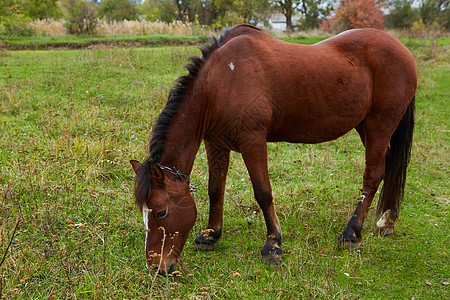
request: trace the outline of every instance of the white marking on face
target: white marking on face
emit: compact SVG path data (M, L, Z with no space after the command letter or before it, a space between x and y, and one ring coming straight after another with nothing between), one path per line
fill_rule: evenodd
M149 214L151 211L146 204L143 204L143 209L142 209L144 225L145 229L145 252L147 251L146 246L147 248L147 243L149 232L149 226L148 224Z
M228 65L231 71L232 69L232 72L235 68L233 63L231 61Z
M389 209L385 211L379 220L378 220L376 225L378 228L382 228L391 226L390 217L391 210Z

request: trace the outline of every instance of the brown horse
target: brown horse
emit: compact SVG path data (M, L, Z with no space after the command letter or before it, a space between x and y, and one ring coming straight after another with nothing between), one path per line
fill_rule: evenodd
M145 252L147 264L159 267L159 272L163 274L172 272L196 218L196 208L189 189L189 177L200 142L204 141L208 157L210 210L208 226L195 241L198 249L211 250L221 235L223 223L223 209L225 185L231 150L240 152L250 175L255 197L264 215L267 228L267 240L261 251L263 261L277 263L281 261L282 233L273 202L267 162L266 142L318 143L333 140L356 128L365 147L365 168L362 193L354 213L339 238L341 245L352 248L362 241L362 225L380 183L384 179L377 212L383 213L377 225L383 235L392 234L404 188L407 165L409 161L414 123L414 99L417 83L417 73L412 55L397 39L381 31L373 29L351 30L314 45L300 45L283 42L252 26L240 25L227 31L210 45L202 49L202 58L193 57L187 67L189 74L178 79L155 125L150 145L150 156L145 162L130 161L136 174L135 189L136 203L143 212L146 234Z

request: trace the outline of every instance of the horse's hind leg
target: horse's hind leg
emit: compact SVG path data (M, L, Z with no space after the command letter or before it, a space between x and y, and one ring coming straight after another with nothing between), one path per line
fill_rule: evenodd
M223 224L223 214L224 198L226 178L228 170L229 164L230 150L224 148L213 143L209 143L205 141L205 145L207 153L209 169L209 174L208 191L210 203L209 221L206 229L195 239L195 243L198 250L213 250L215 242L220 238Z
M386 132L382 132L380 120L381 116L368 116L363 123L358 126L357 130L365 147L366 159L365 166L365 170L363 178L363 191L356 208L346 227L343 232L339 237L340 242L342 246L347 247L351 249L357 247L362 240L361 232L363 223L373 199L385 172L385 160L389 142L390 136L394 130L385 129Z
M267 230L267 239L265 244L261 251L262 257L262 261L277 264L281 263L282 250L281 247L281 240L282 236L281 229L275 210L269 177L267 159L267 148L265 139L261 139L260 141L254 141L251 146L241 151L245 163L250 175L254 191L254 195L263 213L265 219Z

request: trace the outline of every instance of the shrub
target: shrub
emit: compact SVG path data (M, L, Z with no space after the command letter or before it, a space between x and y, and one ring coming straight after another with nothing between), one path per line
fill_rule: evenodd
M28 26L28 22L32 21L31 19L22 14L20 10L18 5L14 5L7 8L7 12L5 16L0 16L0 35L13 36L32 36L34 33L33 29Z
M354 28L383 28L384 22L383 17L383 13L381 10L381 0L342 0L340 3L335 15L323 21L323 28L328 31L338 32L341 31Z
M390 10L389 14L385 16L386 23L389 28L396 28L407 29L411 27L413 23L419 19L418 10L413 8L411 0L394 0Z
M98 13L100 18L106 17L110 21L134 20L138 19L138 10L136 6L129 0L103 0L99 6Z
M65 25L71 34L94 34L95 32L98 20L97 19L97 14L95 4L91 2L89 3L82 0L65 0L62 4L66 12L66 21Z
M445 36L446 32L446 30L436 21L430 24L425 24L423 20L419 18L419 21L415 21L412 25L410 29L410 36L414 38L433 38L437 39L438 37Z
M59 5L58 4L58 0L21 0L24 13L26 15L34 20L39 19L49 19L51 18L58 19L64 16Z

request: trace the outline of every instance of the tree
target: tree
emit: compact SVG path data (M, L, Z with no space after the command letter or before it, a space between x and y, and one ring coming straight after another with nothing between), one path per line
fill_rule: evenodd
M11 7L15 6L17 11L21 9L20 1L16 0L0 0L0 16L7 16L12 14L12 10Z
M354 28L364 28L368 27L375 28L382 28L384 24L381 0L341 0L335 15L324 21L323 25L324 29L331 31L341 31Z
M0 35L15 36L30 36L34 34L34 30L28 27L28 22L32 20L23 14L21 5L20 1L2 0L0 3L1 7L0 14Z
M283 14L285 15L286 19L286 25L290 30L294 29L292 21L292 16L297 8L300 4L300 0L274 0L273 3L274 7Z
M145 0L141 8L141 13L146 16L147 20L156 20L163 21L169 23L174 20L178 20L184 22L187 20L193 20L195 16L196 9L195 0Z
M319 27L323 18L326 17L331 10L331 2L335 2L332 0L273 0L272 3L274 8L285 15L287 28L294 29L294 26L292 22L292 18L293 14L297 11L302 14L302 19L301 23L300 28L305 29L310 29Z
M101 18L105 17L110 21L132 20L136 20L138 17L138 10L136 6L132 1L128 0L105 0L100 3L98 10L98 16Z
M83 0L64 0L62 3L63 9L65 10L66 20L65 26L66 26L71 34L94 34L97 24L97 16L96 7L94 3L89 3Z
M195 17L195 0L156 0L160 7L168 14L172 15L174 19L184 22L193 20Z
M414 22L419 20L418 10L412 7L413 1L411 0L394 0L390 2L391 8L389 14L385 18L387 25L392 28L410 28Z
M174 3L174 1L170 0L145 0L143 4L140 8L140 14L145 16L147 20L154 21L162 21L168 23L172 22L175 18L175 13L176 9ZM161 3L167 3L170 8L169 9Z
M270 3L266 0L212 0L213 6L208 8L207 13L210 17L210 23L219 27L227 25L233 25L239 23L251 23L256 24L264 16L260 15L271 9Z
M147 19L154 20L161 20L166 22L170 22L175 19L184 22L196 22L215 27L220 27L244 22L249 23L256 23L261 18L260 13L264 13L272 8L268 0L146 0L142 7L142 13L147 16Z
M233 10L242 18L244 22L249 23L256 23L259 19L258 14L264 13L270 10L270 3L266 0L233 0Z
M449 0L420 0L419 7L419 14L425 25L430 25L434 22L438 23L445 28L449 29L450 21L450 17Z
M328 1L318 0L302 0L298 8L299 11L302 15L301 29L311 29L319 27L321 23L323 18L324 18L330 13L331 9L331 5Z
M58 4L58 0L38 0L40 1L32 0L25 0L21 3L23 3L23 13L29 17L33 19L48 19L52 18L57 19L63 17L62 10Z

